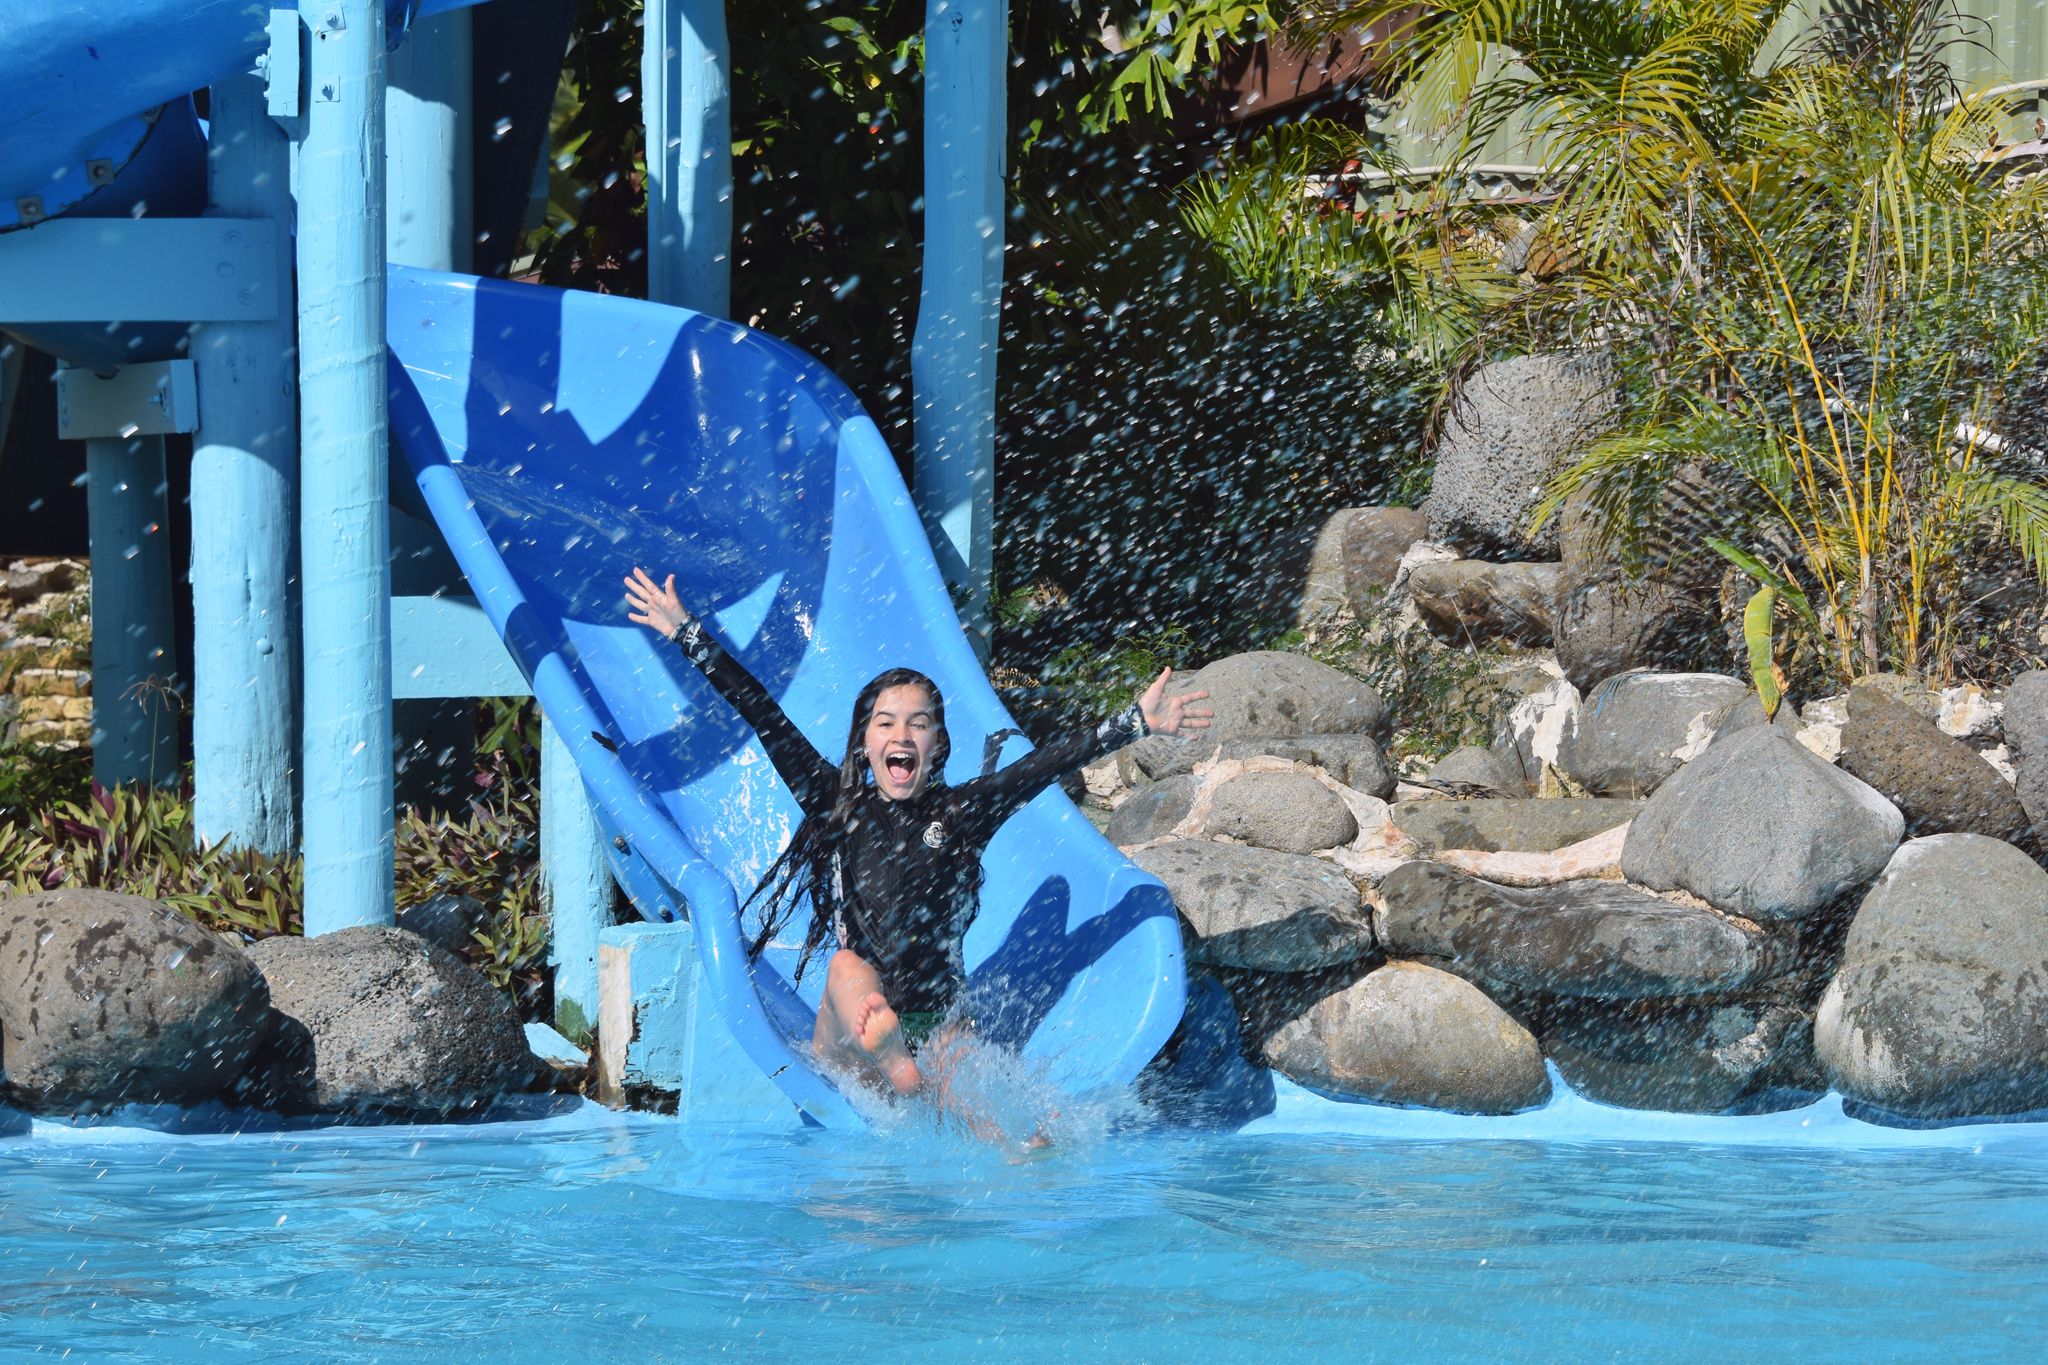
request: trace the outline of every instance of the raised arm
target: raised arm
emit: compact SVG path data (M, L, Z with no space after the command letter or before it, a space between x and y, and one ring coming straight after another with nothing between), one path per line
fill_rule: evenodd
M1147 735L1175 736L1210 727L1213 712L1190 704L1208 698L1206 691L1167 697L1164 692L1172 671L1164 670L1137 702L1093 727L1077 730L1050 740L1007 767L963 785L963 792L995 825L1067 773Z
M754 730L775 767L807 816L829 810L837 788L838 770L816 750L788 718L765 688L714 639L710 631L681 605L674 588L673 573L660 584L638 566L625 580L630 619L669 638Z

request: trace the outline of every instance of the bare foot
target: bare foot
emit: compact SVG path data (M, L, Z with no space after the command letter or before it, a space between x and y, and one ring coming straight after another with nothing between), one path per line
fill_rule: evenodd
M923 1078L916 1065L902 1045L899 1017L880 992L870 992L859 1004L853 1024L858 1046L874 1059L897 1094L906 1095L918 1090Z

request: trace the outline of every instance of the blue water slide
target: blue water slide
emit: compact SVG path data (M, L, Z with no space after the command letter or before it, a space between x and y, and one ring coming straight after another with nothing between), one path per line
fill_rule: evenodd
M58 216L107 191L144 152L158 128L160 107L180 104L192 91L255 66L268 47L270 11L295 8L292 0L121 0L117 3L87 3L83 0L0 0L0 178L0 233ZM392 47L399 44L414 19L476 4L482 0L385 0L386 32ZM147 189L128 180L119 213L141 200ZM326 21L310 2L303 7L310 22Z
M829 759L844 754L853 695L875 673L900 664L927 671L946 693L953 781L976 774L985 736L1013 726L969 649L896 466L877 429L839 379L793 347L738 324L648 302L393 268L388 302L393 434L458 562L581 770L612 841L614 869L643 916L693 919L710 993L745 1051L808 1116L831 1127L858 1125L855 1109L811 1064L808 1046L823 964L797 982L787 945L749 961L740 906L800 816L751 731L670 644L626 621L620 580L634 564L677 575L678 591ZM983 1033L1039 1059L1069 1093L1130 1083L1173 1033L1186 997L1179 925L1164 886L1128 862L1054 788L1013 817L988 849L982 908L965 945L978 997L1001 1002L977 1018ZM1006 760L1028 747L1012 737Z
M823 969L798 980L787 948L748 960L739 905L790 833L798 812L751 733L672 648L624 620L619 579L632 564L676 572L683 593L824 754L840 756L858 686L889 665L921 667L946 690L955 780L973 775L985 735L1013 726L969 651L889 451L844 385L798 351L742 326L648 303L393 269L389 311L394 430L432 514L585 777L613 843L615 871L643 916L693 920L711 994L747 1054L813 1119L836 1126L860 1122L847 1100L810 1066L807 1044ZM187 92L252 66L266 49L269 6L242 0L0 1L0 234L64 215L197 212L203 192L203 145ZM1186 995L1177 921L1164 887L1119 857L1056 790L1019 812L989 848L982 913L967 937L968 964L999 1008L978 1017L984 1033L1039 1058L1070 1092L1130 1082L1174 1032ZM393 42L411 20L474 0L387 0Z

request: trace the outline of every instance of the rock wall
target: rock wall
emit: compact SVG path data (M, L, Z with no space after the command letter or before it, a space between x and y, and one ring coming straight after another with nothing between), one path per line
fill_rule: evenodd
M89 637L89 587L87 565L76 559L14 560L0 577L0 744L74 749L91 743L93 709Z
M1380 775L1402 770L1381 745L1403 718L1325 678L1317 693L1343 697L1352 733L1298 734L1306 673L1248 656L1215 662L1197 676L1274 693L1221 695L1228 739L1177 745L1174 761L1101 766L1090 799L1110 807L1109 835L1165 882L1181 910L1191 959L1214 973L1238 1006L1242 1055L1329 1094L1482 1113L1510 1112L1546 1099L1545 1058L1581 1093L1617 1106L1741 1114L1805 1105L1832 1085L1867 1117L1916 1121L1960 1119L2048 1110L2048 873L2037 864L2029 796L2048 787L2048 684L2030 675L2003 693L1879 679L1766 720L1743 683L1724 675L1630 671L1581 691L1566 679L1516 694L1492 749L1467 749L1387 792Z
M418 1119L468 1112L541 1080L513 1002L457 956L399 927L349 929L315 939L272 938L250 948L154 901L102 891L64 890L0 901L0 1100L31 1111L78 1113L134 1102L189 1104L217 1100L301 1113Z

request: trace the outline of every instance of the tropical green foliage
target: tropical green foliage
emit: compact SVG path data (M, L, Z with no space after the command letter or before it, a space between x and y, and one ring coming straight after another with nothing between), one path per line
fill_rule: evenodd
M923 0L809 0L805 3L728 6L734 170L733 314L804 346L847 380L886 431L908 426L908 354L918 288L923 184L922 135ZM1145 178L1142 167L1122 168L1133 140L1101 134L1114 128L1163 126L1176 90L1225 42L1248 40L1273 22L1271 0L1120 0L1084 5L1068 0L1016 0L1009 6L1013 199L1026 204L1063 191L1078 165L1092 165L1094 177ZM584 0L555 108L549 221L533 243L537 271L545 283L644 296L646 281L645 164L640 103L641 0Z
M303 882L300 859L272 859L248 851L198 845L189 796L147 787L106 789L95 783L86 798L45 807L27 819L0 825L0 897L61 888L102 889L145 897L178 908L208 927L255 939L302 931Z
M189 789L105 788L90 781L89 761L58 751L10 751L0 758L0 791L21 803L0 815L0 898L62 888L105 889L162 901L210 928L250 940L303 932L303 861L198 842ZM516 995L529 1018L546 1016L548 927L539 886L536 741L531 704L509 701L481 708L486 755L478 775L481 793L461 815L403 810L395 828L395 893L399 906L414 905L443 892L474 897L492 909L491 921L464 953L498 987Z
M1498 684L1498 674L1514 662L1513 650L1500 644L1476 648L1447 648L1422 622L1399 611L1383 592L1359 601L1359 613L1313 632L1292 631L1273 642L1273 647L1301 653L1370 683L1397 722L1387 749L1393 757L1435 760L1462 745L1490 744L1508 699Z
M68 800L81 799L91 784L91 750L81 747L70 750L24 746L0 746L0 827L16 826L32 819L36 813Z
M538 845L539 814L536 785L510 780L507 760L497 757L485 760L486 790L461 814L404 810L397 823L395 856L396 900L399 905L419 904L438 894L467 895L493 909L491 928L478 934L467 955L499 988L514 991L530 1014L537 1012L544 986L549 927L541 896Z
M1261 312L1309 304L1374 314L1388 331L1388 341L1436 358L1469 341L1484 306L1505 296L1505 281L1473 239L1446 233L1438 216L1410 211L1354 211L1351 194L1334 173L1349 163L1370 171L1386 184L1406 180L1406 169L1375 137L1332 121L1309 119L1278 124L1221 156L1213 167L1187 181L1177 192L1183 219L1191 233L1215 252L1248 311Z
M1680 474L1706 494L1685 501L1688 518L1739 571L1772 590L1794 648L1816 668L1841 678L1890 667L1944 674L1969 665L1963 633L1989 545L2003 544L2038 573L2048 568L2048 491L2035 483L2021 425L2033 405L2031 372L2048 328L2048 253L2042 252L2048 180L2010 177L1984 156L2007 119L1996 100L1954 88L1943 56L1974 34L1947 0L1879 0L1827 8L1817 29L1781 24L1787 5L1750 0L1456 0L1401 30L1413 109L1450 127L1460 157L1469 157L1512 115L1524 116L1547 148L1550 198L1536 225L1577 267L1494 308L1472 344L1473 355L1592 346L1612 353L1622 396L1616 428L1553 485L1543 515L1583 495L1633 555L1661 544ZM1328 22L1396 21L1395 6L1348 9ZM1446 205L1467 186L1461 162L1435 186ZM1474 225L1500 215L1472 207Z

